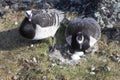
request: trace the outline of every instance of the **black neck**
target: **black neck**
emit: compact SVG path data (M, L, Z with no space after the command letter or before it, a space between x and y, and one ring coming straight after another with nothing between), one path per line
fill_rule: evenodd
M83 34L84 40L82 44L81 42L82 48L80 50L80 45L77 41L76 39L77 35L75 33L73 36L72 34L72 39L71 48L74 50L80 51L84 51L90 47L89 42L90 41L89 37L85 34Z

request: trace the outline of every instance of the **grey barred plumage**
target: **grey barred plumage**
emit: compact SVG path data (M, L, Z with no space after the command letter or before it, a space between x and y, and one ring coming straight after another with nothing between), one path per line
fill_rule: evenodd
M29 17L27 16L25 17L31 18L33 23L38 24L42 27L52 26L52 25L57 23L55 22L59 22L59 23L63 20L65 16L64 12L54 9L42 9L40 10L32 10L31 9L31 13L29 13L29 15L32 14L33 15ZM30 12L29 10L27 11L25 12L27 13ZM57 18L59 20L56 20L56 18L54 17L59 17ZM59 25L59 24L58 23L58 25Z
M20 28L19 30L21 35L24 37L34 40L39 40L50 37L54 38L55 35L60 26L60 24L64 18L65 16L64 12L54 9L41 9L39 10L30 10L26 11L25 16L25 18L21 24ZM34 26L32 25L35 25L35 28L33 28Z
M84 19L80 18L76 18L72 20L71 21L68 26L66 30L66 34L65 32L66 37L70 35L74 34L80 31L81 32L82 32L88 35L88 36L92 35L91 36L98 40L101 36L101 30L100 26L95 19L91 18L82 18Z
M46 14L48 13L39 13L41 14L37 14L33 16L32 21L32 22L41 26L42 27L52 26L52 25L56 23L56 21L55 17L56 17L54 13Z
M24 21L23 19L24 22L27 18L29 22L33 24L30 25L34 24L36 25L35 30L32 32L35 32L35 34L33 38L33 40L43 39L49 37L54 37L54 36L56 32L60 26L60 24L64 18L65 16L64 12L54 9L42 9L38 10L30 10L26 11L25 16L26 17ZM20 29L24 31L20 31L23 33L25 32L26 33L25 31L27 30L23 30L26 26L23 24L21 25L23 26L19 27L23 29ZM28 34L24 35L24 37L28 35L29 35L31 34ZM30 28L32 27L27 27Z

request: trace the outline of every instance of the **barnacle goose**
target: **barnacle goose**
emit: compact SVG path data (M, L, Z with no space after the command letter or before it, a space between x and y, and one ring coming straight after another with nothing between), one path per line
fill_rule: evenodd
M91 18L92 17L83 18L77 17L79 18L73 18L75 19L71 20L66 29L65 33L66 41L70 47L70 49L71 53L75 53L74 54L72 57L74 60L75 58L79 59L78 55L79 56L84 54L82 53L85 53L86 50L91 47L94 46L95 43L100 39L101 35L101 30L100 26L95 19Z
M54 45L54 37L57 30L59 29L60 25L60 24L63 20L65 16L64 12L54 9L43 9L39 10L30 10L26 11L24 20L22 22L19 29L20 34L24 37L29 39L36 40L40 40L48 37L52 37L53 41L53 43L52 48Z

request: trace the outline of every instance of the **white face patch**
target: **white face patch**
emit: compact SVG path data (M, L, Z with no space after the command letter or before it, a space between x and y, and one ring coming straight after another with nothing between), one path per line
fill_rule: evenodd
M83 43L84 39L83 35L82 37L82 40L79 40L77 35L76 39L79 44Z
M32 17L32 10L29 10L25 12L25 17L30 18Z
M96 39L91 36L90 37L90 43L89 44L91 48L97 41Z

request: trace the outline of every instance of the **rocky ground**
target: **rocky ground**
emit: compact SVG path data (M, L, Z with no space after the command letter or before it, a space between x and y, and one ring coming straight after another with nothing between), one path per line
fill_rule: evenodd
M120 10L120 0L43 0L0 0L0 80L119 80L120 78L120 28L120 24L119 19L120 21L120 14L119 16ZM99 23L101 25L102 31L102 36L100 40L98 42L99 48L100 49L93 54L93 55L88 57L83 61L76 65L61 64L58 60L52 61L51 62L48 53L49 47L51 43L51 39L49 38L41 41L41 43L36 44L32 45L30 40L25 39L19 35L18 29L20 24L24 17L24 11L33 8L38 9L43 8L56 8L65 11L68 19L71 19L78 15L81 16L85 15L86 16L91 16L95 18ZM60 38L62 38L55 41L60 43L59 44L63 45L64 37L63 39L65 27L63 24L62 26L58 32L57 31L56 37Z

